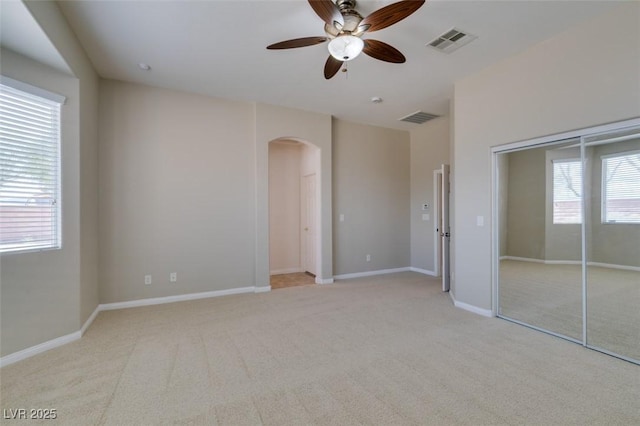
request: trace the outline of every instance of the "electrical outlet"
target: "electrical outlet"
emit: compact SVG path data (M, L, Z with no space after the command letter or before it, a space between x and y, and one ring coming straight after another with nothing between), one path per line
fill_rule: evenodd
M371 256L372 255L368 254L366 256L366 261L369 262L371 261Z
M144 280L145 285L150 285L152 282L152 276L150 275L145 275Z
M170 282L177 282L177 273L173 272L174 273L170 273Z

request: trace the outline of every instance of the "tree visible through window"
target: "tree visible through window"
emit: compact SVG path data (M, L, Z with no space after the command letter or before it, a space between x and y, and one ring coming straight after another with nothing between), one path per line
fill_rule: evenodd
M602 174L603 180L602 184L603 188L602 195L602 221L606 223L640 223L640 150L639 152L625 153L622 155L608 156L602 157Z
M0 83L0 253L60 247L60 225L59 180L60 142L59 137L60 115L60 103L31 94Z
M580 224L582 219L582 167L579 159L572 159L570 160L557 160L553 161L553 224Z

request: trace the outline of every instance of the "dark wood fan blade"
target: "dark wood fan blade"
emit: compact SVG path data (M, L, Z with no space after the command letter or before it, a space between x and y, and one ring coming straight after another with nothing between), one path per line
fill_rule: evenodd
M338 8L331 0L308 0L310 5L319 17L328 25L333 26L336 21L340 26L344 26L344 21L343 17Z
M362 20L358 28L367 26L370 26L365 30L369 32L380 30L396 23L412 14L422 6L425 2L425 0L406 0L397 2L382 8L372 13Z
M329 55L324 68L324 75L326 79L330 79L331 78L339 71L342 66L343 62L336 59L333 56Z
M301 38L284 41L267 46L267 49L273 50L276 49L285 49L296 48L314 45L322 43L326 41L328 37L304 37L306 38Z
M376 59L388 62L395 63L403 63L407 60L402 53L395 48L383 42L376 40L368 39L364 40L364 44L363 53L364 53Z

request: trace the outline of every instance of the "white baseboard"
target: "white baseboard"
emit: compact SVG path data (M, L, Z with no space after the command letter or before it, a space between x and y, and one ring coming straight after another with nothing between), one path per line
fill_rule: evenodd
M581 265L583 261L577 260L546 260L545 259L544 264L551 265Z
M271 287L270 285L268 286L260 286L254 287L254 293L262 293L269 292L271 291Z
M330 284L334 283L334 278L329 278L325 279L317 277L315 279L315 283L318 284Z
M238 294L249 293L254 293L256 287L246 287L195 293L153 298L141 299L129 301L103 304L100 305L100 311L146 306L192 300Z
M386 269L353 273L337 275L334 276L335 279L349 279L363 277L379 275L386 274L410 271L410 267L403 267L405 268Z
M531 258L527 258L511 256L501 256L499 260L510 260L528 262L539 263L553 265L581 265L583 261L577 260L547 260ZM613 264L598 262L587 262L587 266L593 266L605 268L634 271L640 272L640 267L624 265Z
M530 258L511 256L502 256L501 255L500 260L510 260L527 262L538 263L545 263L545 261L541 259Z
M488 309L480 308L479 307L462 302L456 300L454 295L449 290L449 295L455 307L486 317L494 317L492 310Z
M640 272L640 267L631 266L623 265L612 264L596 262L587 262L588 267L589 266L593 266L598 267L615 269L633 271Z
M75 332L71 333L19 351L0 358L0 368L25 359L49 350L80 339L82 334L79 330Z
M297 267L295 268L290 268L274 270L270 271L270 275L276 275L294 273L298 273L303 272L301 268Z
M431 276L435 277L436 275L434 271L432 271L424 269L414 267L410 267L409 270L415 272Z
M84 334L88 328L93 322L97 316L101 309L100 310L100 305L98 305L93 312L85 322L82 326L80 330L81 335L85 335Z

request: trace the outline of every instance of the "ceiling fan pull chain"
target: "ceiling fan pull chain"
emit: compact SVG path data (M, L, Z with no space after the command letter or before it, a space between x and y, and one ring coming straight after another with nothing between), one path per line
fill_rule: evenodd
M343 64L344 66L342 70L343 73L345 73L345 79L349 80L348 79L348 63L346 60Z

